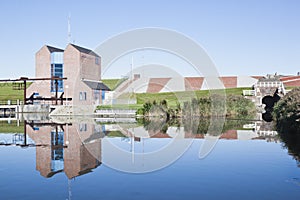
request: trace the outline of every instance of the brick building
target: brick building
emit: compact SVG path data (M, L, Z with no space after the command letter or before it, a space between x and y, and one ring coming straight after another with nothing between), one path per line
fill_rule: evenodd
M102 103L102 92L110 89L101 82L101 57L91 50L72 44L68 44L64 50L62 49L45 45L36 53L35 57L36 63L35 73L36 78L62 77L66 77L68 80L59 80L57 88L58 97L72 98L72 105L97 105ZM27 99L34 94L43 97L55 97L56 89L55 80L51 81L37 81L31 84L31 85L27 90Z

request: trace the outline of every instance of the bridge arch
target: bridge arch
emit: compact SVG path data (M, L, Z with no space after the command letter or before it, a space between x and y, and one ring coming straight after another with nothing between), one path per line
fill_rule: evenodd
M263 104L267 105L265 107L265 109L269 108L273 108L276 102L277 102L275 98L273 97L275 96L266 95L268 96L263 97L262 100L262 104Z
M277 89L274 94L273 96L269 95L264 96L262 99L262 104L265 104L265 113L262 114L262 119L267 122L271 122L273 120L272 113L274 106L280 99L280 97L278 93L278 89Z

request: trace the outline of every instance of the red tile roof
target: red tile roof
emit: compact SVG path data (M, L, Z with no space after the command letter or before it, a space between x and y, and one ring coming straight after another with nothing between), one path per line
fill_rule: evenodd
M284 77L280 78L280 79L287 88L287 86L294 87L299 87L300 85L300 76L292 76L288 77Z
M149 131L150 138L172 138L166 133L164 133L160 131L153 132L155 131Z
M195 134L191 132L185 132L185 138L190 138L203 139L204 138L204 134Z
M202 77L187 77L184 79L185 89L187 91L189 91L200 90L202 86L204 78Z
M227 131L221 135L220 139L237 139L237 130L229 130Z
M264 77L265 76L250 76L253 78L257 79L257 80Z
M281 77L280 80L284 82L284 81L288 81L298 79L300 79L300 76L283 76L285 77Z
M220 77L220 79L223 83L225 88L236 88L237 86L237 78L236 76L232 76L230 77Z
M156 93L160 92L169 81L172 78L151 78L149 81L148 87L147 89L147 93Z

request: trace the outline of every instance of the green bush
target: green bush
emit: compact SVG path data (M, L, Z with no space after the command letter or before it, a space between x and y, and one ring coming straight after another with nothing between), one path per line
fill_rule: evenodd
M255 104L251 100L247 99L242 96L238 95L231 95L227 96L226 101L226 106L224 97L217 95L213 95L210 97L203 97L195 100L195 98L188 102L184 102L183 107L183 113L182 111L183 116L191 117L194 116L202 117L217 116L225 116L233 118L252 118L256 112Z
M300 133L300 121L299 123L300 117L300 88L295 88L287 94L281 99L280 99L274 107L273 112L273 116L276 122L277 129L280 131L284 131L288 130L290 132L295 132Z

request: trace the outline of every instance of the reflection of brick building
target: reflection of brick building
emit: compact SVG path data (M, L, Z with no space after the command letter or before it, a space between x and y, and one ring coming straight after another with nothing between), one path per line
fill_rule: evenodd
M238 139L237 130L229 130L225 132L220 136L220 139Z
M48 78L56 76L59 77L66 77L68 80L58 80L58 92L60 97L64 92L64 97L73 98L73 104L88 105L101 103L101 90L109 90L104 84L100 82L101 78L101 57L91 50L72 44L68 44L65 50L45 45L36 54L36 78ZM30 97L33 93L37 93L43 97L54 97L56 90L55 81L36 81L27 90L27 97Z
M31 128L28 124L26 127L26 131L35 142L36 146L36 168L43 177L50 177L57 173L64 171L66 175L69 179L89 172L94 168L98 167L101 163L101 140L99 137L94 140L89 139L94 137L94 126L84 124L85 129L80 129L79 124L74 125L52 126L50 125ZM66 141L68 141L68 145L66 145Z

